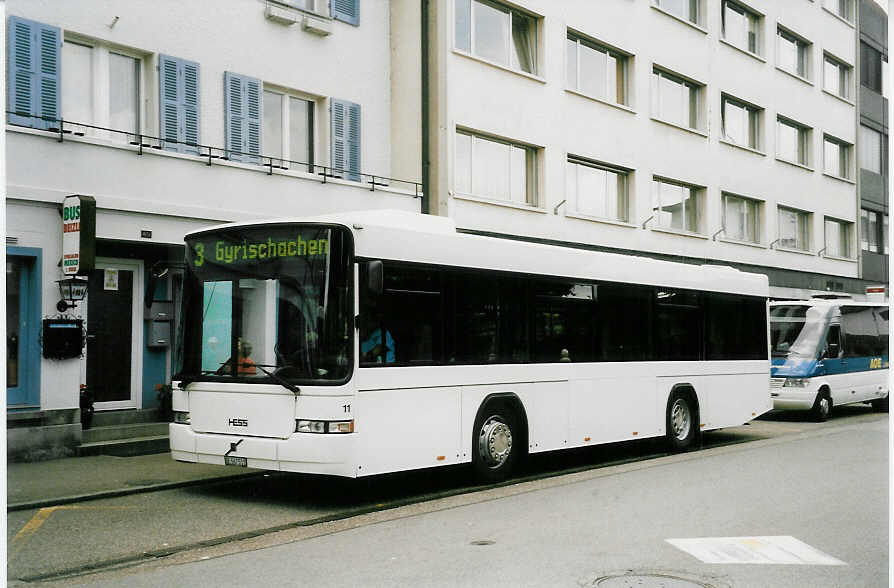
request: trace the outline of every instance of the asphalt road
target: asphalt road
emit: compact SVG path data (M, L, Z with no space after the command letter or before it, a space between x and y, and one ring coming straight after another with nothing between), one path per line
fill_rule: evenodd
M500 554L490 567L503 577L505 570L525 570L519 584L545 585L585 583L612 569L664 568L650 556L663 553L672 570L692 568L693 557L664 542L665 538L752 535L790 535L848 563L848 571L859 570L858 583L844 582L825 567L817 579L836 578L840 582L808 585L887 585L887 418L860 407L844 407L826 424L811 423L793 414L769 415L746 426L705 434L705 450L667 457L653 441L642 441L534 458L511 483L497 487L469 487L466 469L431 470L358 481L276 474L263 478L93 501L53 512L33 535L9 552L8 579L52 579L64 584L98 581L107 585L160 585L164 574L177 573L176 584L217 585L296 583L295 571L314 584L489 584L498 579L484 574L478 561L489 550ZM564 571L553 569L549 578L536 575L543 565L529 566L545 548L558 563L572 557L574 545L589 545L590 567L577 560ZM7 540L35 519L36 510L9 513ZM128 569L59 579L59 573L107 569L118 564ZM824 540L829 532L837 540L849 537L846 554L834 549L839 543ZM384 571L378 545L388 546L390 567ZM754 579L769 579L769 584L734 584L791 586L754 571ZM782 513L786 529L780 533L772 520ZM473 553L465 553L475 540L486 542ZM456 570L469 568L473 575L455 577ZM295 563L295 567L275 564L277 557ZM592 551L596 538L605 547ZM195 578L180 575L196 568ZM215 558L211 568L201 558ZM264 574L248 580L244 573ZM464 509L473 514L452 517Z

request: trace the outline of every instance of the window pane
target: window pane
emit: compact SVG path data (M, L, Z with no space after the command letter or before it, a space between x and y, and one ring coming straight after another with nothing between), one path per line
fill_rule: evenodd
M580 90L586 93L599 98L606 98L607 66L607 55L605 52L580 44ZM614 101L614 95L610 98Z
M861 249L865 251L869 251L869 218L870 212L864 209L861 209L860 227Z
M312 135L311 122L312 103L306 100L289 97L289 160L305 163L312 163L310 144Z
M474 53L483 58L505 65L509 65L509 14L491 5L475 1L473 9L475 21L474 44Z
M93 98L92 51L90 47L69 42L64 42L62 56L62 97L63 119L86 124L93 124Z
M680 17L696 23L697 17L695 13L692 0L657 0L657 4L662 8Z
M882 156L881 149L881 134L873 129L862 125L860 127L860 167L874 173L881 174L882 166L881 160Z
M456 133L455 190L461 193L470 194L472 190L471 188L472 168L471 149L472 137L468 135Z
M739 11L733 4L726 3L724 11L724 38L731 43L743 49L749 49L748 38L748 20L744 13Z
M20 292L20 287L22 272L22 264L14 258L7 258L6 267L6 339L7 343L6 378L6 388L13 388L19 386L20 363L19 358L23 355L20 348L21 332L20 334L21 312L20 305L22 292Z
M780 32L777 37L777 53L780 67L790 72L798 74L799 72L798 65L799 61L798 54L798 43L793 39L785 37Z
M842 241L841 226L838 222L830 220L825 220L825 245L826 249L825 253L827 256L838 257L843 257L844 255L842 251Z
M527 158L526 149L516 146L512 146L510 150L510 176L511 200L520 203L526 203L528 190L527 181Z
M110 128L135 133L138 129L139 95L139 60L131 57L110 53Z
M682 230L686 229L686 217L684 208L688 197L687 190L684 186L657 181L660 208L657 212L657 219L660 226Z
M578 205L578 210L583 213L603 218L608 217L608 212L606 208L606 171L586 166L578 165L578 192L579 196Z
M840 152L841 148L837 143L828 140L824 140L824 172L841 177L840 160Z
M869 212L869 229L867 233L869 240L869 250L875 252L880 252L879 243L879 228L878 224L879 213L875 212Z
M265 154L275 158L282 158L282 134L283 130L282 113L282 95L266 91L263 91L263 114L264 120L263 133L263 143Z
M782 122L778 120L777 125L777 155L785 160L796 162L799 160L799 134L798 129Z
M747 108L726 100L724 103L723 119L724 125L724 134L726 138L740 145L749 145L749 118Z
M683 126L690 126L690 103L689 90L685 84L656 73L658 84L658 116L662 119Z
M509 145L488 140L478 137L474 137L472 143L472 160L474 164L472 178L472 193L479 196L506 200L510 199L510 160Z
M536 55L536 27L533 19L525 15L513 11L512 16L512 39L513 43L512 62L512 67L528 73L535 73Z
M577 75L578 44L576 40L569 38L566 43L567 59L567 87L573 89L579 89Z
M804 250L807 250L807 214L784 209L779 209L778 216L779 244L781 247Z
M471 50L471 0L455 0L455 44L456 48L468 52Z

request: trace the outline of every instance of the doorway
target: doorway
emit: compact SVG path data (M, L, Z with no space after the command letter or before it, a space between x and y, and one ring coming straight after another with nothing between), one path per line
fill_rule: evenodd
M143 293L143 261L106 258L97 258L95 268L88 276L87 301L83 303L86 310L87 337L86 356L82 364L82 381L92 393L96 410L140 408L142 397L142 361L143 339L142 301Z

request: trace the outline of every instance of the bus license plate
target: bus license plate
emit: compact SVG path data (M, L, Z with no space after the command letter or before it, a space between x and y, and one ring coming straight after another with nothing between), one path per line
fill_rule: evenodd
M247 457L228 456L224 456L225 464L226 465L234 466L247 467Z

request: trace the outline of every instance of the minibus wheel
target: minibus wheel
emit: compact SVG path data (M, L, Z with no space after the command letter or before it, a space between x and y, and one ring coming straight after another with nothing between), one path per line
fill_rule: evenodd
M833 402L827 389L822 389L817 396L814 404L810 412L810 416L814 422L823 422L827 421L832 412Z
M519 420L515 412L504 404L500 403L487 406L481 411L475 423L472 453L473 457L473 467L480 478L490 482L503 481L510 475L521 449L520 443L523 439L520 429Z
M693 445L698 429L696 422L696 406L690 395L678 390L672 393L668 401L666 416L666 436L668 444L672 451L685 451Z
M873 400L870 404L875 411L885 413L889 412L889 396L886 396L885 398Z

